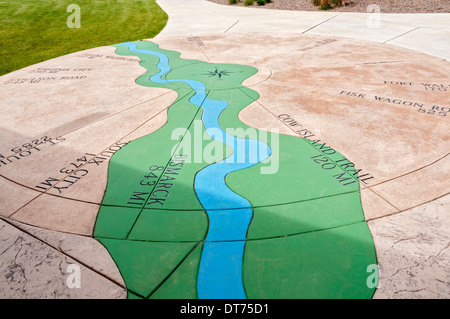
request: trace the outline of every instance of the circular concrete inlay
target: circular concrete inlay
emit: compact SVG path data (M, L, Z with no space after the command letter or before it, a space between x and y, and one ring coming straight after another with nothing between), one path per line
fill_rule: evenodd
M379 262L391 262L378 257L383 254L377 246L377 231L371 234L367 225L389 216L415 208L449 194L450 62L390 45L333 37L263 34L222 34L182 38L166 38L87 50L50 60L0 77L1 130L0 159L1 216L9 220L49 230L97 238L109 251L120 269L131 297L215 297L204 282L213 279L202 276L204 259L226 242L236 242L236 247L219 250L231 259L235 248L245 253L242 265L244 296L253 298L320 297L371 297L374 292L368 281L370 262L375 262L373 241ZM266 272L289 272L301 258L311 258L317 254L332 257L336 254L345 255L339 269L350 272L353 259L365 267L349 281L346 275L333 277L333 285L309 293L297 282L287 284ZM261 141L256 149L250 144L241 148L259 153L258 159L239 162L238 141L228 141L213 125L217 122L228 133L244 140ZM159 256L167 261L153 266L159 270L137 278L129 263L153 263L132 256L141 255L150 250L149 259ZM236 162L247 164L228 171L217 169L204 182L198 182L203 176L198 172L234 153ZM210 109L220 108L219 100L231 106L215 114L216 122L208 118L207 101L217 101ZM326 267L310 263L303 271L314 277L330 272ZM287 261L293 249L305 249L310 242L323 252L311 251ZM250 211L248 222L225 219L230 211L242 212ZM355 256L349 250L339 252L338 243L367 251ZM173 294L180 281L190 287L185 295ZM227 190L217 186L225 177L225 186L240 198L228 197ZM216 290L231 291L241 297L233 288L216 286ZM165 56L171 68L162 72ZM217 212L221 212L218 223L213 222ZM347 294L358 285L356 295ZM327 241L336 242L336 247L327 245ZM160 80L151 78L159 72ZM221 227L225 234L213 230ZM314 260L322 265L326 259ZM265 283L261 276L271 278ZM123 246L131 241L133 247Z

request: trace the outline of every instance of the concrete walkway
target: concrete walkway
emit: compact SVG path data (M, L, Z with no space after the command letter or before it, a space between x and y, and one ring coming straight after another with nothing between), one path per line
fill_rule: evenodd
M168 24L162 32L156 37L186 36L203 34L265 32L282 33L291 33L336 36L390 44L414 50L448 60L450 60L450 14L394 14L372 13L342 13L330 11L320 12L285 11L220 5L204 0L191 0L182 2L175 0L158 0L157 2L169 16Z

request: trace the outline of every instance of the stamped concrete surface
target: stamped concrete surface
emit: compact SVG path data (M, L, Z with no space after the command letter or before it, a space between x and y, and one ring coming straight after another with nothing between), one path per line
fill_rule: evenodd
M448 222L449 218L450 84L449 44L426 45L427 41L436 41L448 35L448 15L381 16L382 29L355 30L354 25L367 23L364 15L353 14L285 12L221 6L205 1L191 1L182 5L170 0L157 1L169 15L169 23L162 33L152 40L162 48L180 52L182 58L217 63L250 65L259 71L242 84L261 94L259 98L239 113L239 119L248 126L315 141L346 156L339 166L356 173L359 178L361 203L376 249L380 280L374 298L450 298L450 279ZM63 56L0 77L0 103L3 107L0 148L0 257L0 296L4 298L126 298L126 288L121 275L106 249L92 237L97 216L108 180L108 165L111 157L129 142L157 131L167 122L167 109L179 96L172 90L136 85L136 79L146 72L137 57L117 55L114 47L102 47ZM81 287L73 287L68 280L79 280ZM193 22L186 23L186 16L190 14ZM273 197L272 204L281 204Z
M403 298L414 299L418 298L433 299L449 299L448 291L450 287L449 268L449 254L450 238L448 230L449 224L448 214L449 210L449 195L431 202L403 212L402 213L371 221L368 223L373 235L378 254L380 277L379 287L374 298Z

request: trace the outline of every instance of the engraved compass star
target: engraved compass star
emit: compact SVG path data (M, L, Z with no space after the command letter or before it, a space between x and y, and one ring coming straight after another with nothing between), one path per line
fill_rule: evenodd
M234 73L224 70L220 71L219 72L217 68L215 68L215 71L209 71L205 74L203 75L208 75L210 77L215 77L217 76L220 80L222 76L229 76L230 73Z

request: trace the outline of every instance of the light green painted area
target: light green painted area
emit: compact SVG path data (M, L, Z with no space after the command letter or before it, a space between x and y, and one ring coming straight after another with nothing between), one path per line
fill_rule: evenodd
M131 240L158 241L172 241L176 242L191 241L202 241L205 237L208 225L208 221L204 211L176 211L149 209L144 209L141 213L128 238Z
M267 160L244 171L233 172L227 176L226 180L228 185L232 190L248 199L254 207L290 203L314 199L345 193L358 191L360 185L356 182L344 186L340 180L348 174L338 166L328 169L334 165L328 161L316 163L315 159L323 159L324 155L304 139L285 135L278 135L278 140L275 145L272 140L268 141L272 149L272 156ZM271 174L261 174L261 166L271 167L275 172ZM325 169L322 165L328 163L332 164ZM350 175L345 178L352 178Z
M253 218L247 236L248 239L255 239L285 236L332 228L364 221L360 201L359 191L335 196L327 197L289 204L260 207L254 208Z
M242 138L250 138L257 139L267 142L264 136L267 133L254 128L247 125L239 120L238 115L244 108L258 99L259 95L257 92L244 87L238 88L231 88L227 90L217 90L211 91L208 97L215 100L225 100L229 105L221 114L219 118L219 122L222 128L226 130L231 130L230 133L235 133L232 135Z
M220 114L219 123L229 134L243 138L257 139L270 145L272 153L269 159L252 167L226 175L226 182L231 190L247 199L253 207L253 217L248 231L244 255L243 277L244 287L248 298L370 298L375 291L367 287L367 267L377 261L371 235L365 222L361 205L358 181L350 166L342 166L344 155L319 142L254 129L241 122L238 117L241 110L258 99L258 93L241 85L242 81L256 73L254 68L236 65L210 64L200 61L180 59L178 52L160 49L156 44L145 41L138 43L138 49L158 51L167 55L173 69L166 74L166 79L185 79L196 80L206 84L208 98L227 102L229 106ZM188 101L193 95L192 89L183 83L153 83L148 79L158 72L158 58L150 55L132 52L123 46L116 45L118 55L138 56L147 72L136 80L139 85L174 89L178 94L178 98L169 109L167 123L157 131L127 144L111 158L108 174L108 183L94 234L107 248L116 262L127 285L130 298L197 298L196 282L203 244L208 228L208 218L195 193L194 184L196 174L206 166L219 161L232 153L231 148L207 137L201 120L202 110ZM153 199L164 193L164 189L171 190L159 201Z
M312 232L299 235L262 240L252 240L247 242L244 258L244 269L245 287L248 298L315 299L338 299L371 298L375 290L367 285L367 281L371 273L367 271L369 265L376 264L375 252L368 226L364 223L354 224L321 231Z
M117 265L128 289L138 296L147 297L178 267L195 246L195 243L159 242L136 241L99 238L99 241L107 248Z
M196 289L198 269L202 250L202 244L200 243L195 249L166 281L150 297L152 299L194 299L198 298Z
M130 231L135 223L141 211L140 209L133 208L129 207L111 206L102 206L99 211L96 222L94 236L99 237L121 239L126 239Z
M176 210L203 210L195 194L193 183L196 173L211 163L211 157L221 160L231 154L231 148L216 141L207 140L201 141L207 134L201 122L201 111L187 101L192 95L188 94L170 107L168 116L170 120L161 129L151 134L129 143L124 147L126 151L114 156L110 163L108 175L108 183L102 204L140 208L148 208ZM170 195L164 198L163 205L158 202L152 204L152 195L163 189L164 184L170 187ZM182 162L176 158L183 158Z
M131 299L135 300L146 299L142 297L132 293L133 292L127 291L127 299Z
M169 121L160 129L152 134L131 142L124 146L125 151L116 153L110 163L108 171L108 183L102 204L107 205L128 206L138 208L143 208L146 201L138 198L133 199L133 195L147 199L154 189L157 183L161 178L164 171L161 167L165 169L173 155L173 154L184 135L177 135L172 138L172 133L175 129L182 128L188 128L199 111L198 108L189 103L189 99L192 95L192 92L178 99L170 108L168 112ZM188 209L201 209L198 203L193 203L194 207L190 207L184 206Z
M211 91L218 91L227 90L235 88L242 88L241 82L257 73L257 69L243 65L221 64L208 63L206 62L198 61L195 63L191 63L177 67L174 66L172 70L168 72L165 78L168 79L186 79L187 77L191 80L195 80L203 83ZM227 93L225 102L229 100L231 94ZM216 99L211 97L207 96L211 99Z

